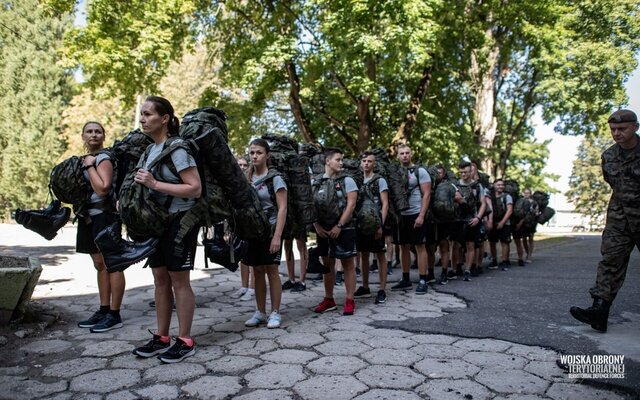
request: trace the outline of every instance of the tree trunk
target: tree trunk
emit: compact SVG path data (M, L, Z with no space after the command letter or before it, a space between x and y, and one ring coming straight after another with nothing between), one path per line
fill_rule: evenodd
M357 102L357 115L359 123L358 135L356 145L358 154L368 149L371 136L372 128L372 121L370 107L371 96L367 95L358 97ZM372 55L368 55L365 60L365 66L368 79L375 83L376 78L375 61Z
M423 69L422 76L411 98L407 112L403 121L399 127L392 141L392 146L394 147L398 144L403 143L407 143L410 141L413 129L417 121L417 117L419 113L432 76L433 68L433 64Z
M293 61L286 64L287 77L289 81L290 91L288 99L294 118L296 124L304 140L309 143L316 143L317 139L309 127L309 125L303 110L299 93L300 93L300 85L298 76Z

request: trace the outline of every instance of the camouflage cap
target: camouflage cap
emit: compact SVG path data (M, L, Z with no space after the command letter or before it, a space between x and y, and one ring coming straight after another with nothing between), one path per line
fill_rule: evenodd
M616 111L610 115L608 119L608 123L615 123L634 122L638 122L636 114L633 111L625 109L621 109Z

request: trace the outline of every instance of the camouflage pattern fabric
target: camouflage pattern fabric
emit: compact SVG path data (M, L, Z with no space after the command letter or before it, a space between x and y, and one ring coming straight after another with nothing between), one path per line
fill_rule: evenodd
M51 172L50 177L49 188L57 198L64 203L73 205L75 209L80 209L89 198L90 194L90 187L83 174L83 169L82 158L77 156L72 156L54 167Z
M358 193L358 199L355 212L356 224L357 232L367 235L374 235L378 229L382 226L381 212L380 208L374 199L379 197L379 185L378 180L382 177L376 173L367 183L363 183L362 188Z
M432 206L434 216L438 222L451 222L455 221L457 215L456 211L455 194L456 190L455 181L448 180L440 183L436 187L432 201L433 206Z
M624 280L629 262L630 255L634 247L640 248L640 183L640 143L625 156L619 144L615 144L602 153L602 168L604 179L611 187L613 191L607 210L606 226L603 232L601 248L602 259L598 265L596 283L590 290L591 296L601 298L610 303L614 300ZM640 141L640 137L636 138Z
M114 168L115 174L114 178L116 196L118 196L123 182L127 174L135 168L140 158L148 146L152 144L153 140L139 129L135 129L127 134L123 139L114 141L113 145L105 150L111 154L111 159L114 160Z

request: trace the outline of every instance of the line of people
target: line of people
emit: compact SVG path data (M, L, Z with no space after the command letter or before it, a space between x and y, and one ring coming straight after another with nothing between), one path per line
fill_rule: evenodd
M387 278L393 265L394 247L402 270L402 277L390 290L409 290L413 288L410 276L412 253L420 276L414 291L418 295L427 293L428 283L435 282L436 247L440 252L442 269L439 282L445 284L460 273L466 282L479 273L487 231L495 264L495 243L502 242L502 267L507 270L510 238L509 217L513 201L501 190L501 180L495 182L495 198L503 198L506 212L498 222L495 201L489 201L488 190L478 183L477 167L468 162L459 163L459 186L471 188L472 197L456 191L455 200L463 211L456 221L444 223L435 220L430 209L432 189L446 178L446 171L440 167L434 182L425 167L413 163L411 147L400 144L397 157L408 177L408 208L394 215L392 211L389 184L376 170L376 155L366 151L360 158L363 180L359 188L353 177L343 172L344 153L332 147L324 152L324 174L314 177L314 197L323 197L322 189L335 190L336 208L334 215L321 209L313 226L316 235L317 251L329 273L323 275L324 297L313 311L322 313L338 309L334 293L337 277L343 278L346 293L342 310L344 315L355 314L355 299L372 296L369 280L371 253L380 278L374 302L381 305L387 300ZM157 325L149 341L132 351L139 357L158 357L165 363L177 362L195 354L196 343L190 335L196 301L190 283L190 272L193 268L198 236L198 226L192 228L185 237L180 251L176 252L175 239L185 213L193 207L202 190L200 177L194 156L182 148L171 153L170 160L157 165L152 163L164 149L169 139L178 136L179 122L169 101L152 95L142 104L140 120L143 132L153 139L136 168L135 182L150 188L150 194L158 204L165 205L173 218L148 261L154 280ZM250 164L246 164L246 177L256 190L262 209L272 226L271 237L248 241L248 249L240 267L242 285L236 296L255 297L256 311L244 324L250 328L265 324L269 328L279 328L282 322L280 308L283 289L298 292L306 290L306 268L309 258L306 244L308 233L305 227L285 231L288 202L288 188L284 178L269 168L270 149L268 141L256 139L249 144ZM83 128L82 135L88 154L83 157L83 173L92 193L88 204L78 216L77 252L90 254L97 271L100 307L92 316L77 325L95 332L105 332L122 326L120 308L125 288L124 270L108 271L94 241L98 232L117 221L114 187L114 161L102 150L105 139L105 129L97 122L89 122ZM514 231L520 261L530 259L533 248L533 233L519 226ZM355 218L364 200L369 200L377 215L378 225L365 231ZM278 271L283 250L287 259L288 279L282 284ZM178 335L172 343L169 333L173 308L178 315ZM296 281L293 254L294 241L300 254L300 279ZM357 287L357 263L362 267L362 285ZM523 256L520 247L527 249L527 259ZM269 290L270 308L265 307Z

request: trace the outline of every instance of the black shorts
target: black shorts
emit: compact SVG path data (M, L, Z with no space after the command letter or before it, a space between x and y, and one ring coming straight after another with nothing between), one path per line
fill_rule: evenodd
M513 234L512 232L513 239L520 239L532 236L531 228L523 226L521 229L514 229Z
M289 228L287 233L283 233L283 240L301 240L305 242L307 241L308 231L307 226L301 225L296 225L290 229Z
M468 221L459 221L453 224L453 230L451 235L453 240L464 246L467 242L472 242L476 244L480 242L480 229L479 225L473 226L473 227L468 224Z
M282 239L280 242L280 249L275 253L270 253L269 250L271 239L270 237L267 241L257 240L249 240L246 256L243 258L242 263L248 266L256 266L279 265L281 260L282 250Z
M111 212L104 212L88 218L78 217L77 223L76 252L86 254L98 254L100 252L94 241L97 234L105 228L118 220L118 216Z
M430 245L429 246L438 244L440 242L437 240L436 223L433 221L428 221L430 222L425 222L424 226L425 236L425 241L426 245Z
M453 222L442 222L436 224L435 227L436 240L437 244L443 241L452 239L452 236L454 224Z
M175 254L175 239L180 228L180 223L186 212L181 212L176 214L167 230L161 237L157 247L157 251L149 257L148 264L150 268L166 267L168 271L176 272L193 270L199 230L199 226L193 227L185 236L182 242L183 248L180 255Z
M356 244L356 231L354 227L348 227L343 229L336 239L318 237L317 242L318 254L323 257L329 257L339 259L347 259L357 255Z
M491 243L497 243L498 241L502 243L511 243L511 225L506 225L501 229L492 229L488 234L488 238Z
M402 215L400 224L395 229L393 241L394 244L403 245L407 244L414 245L424 244L426 241L425 225L419 228L414 228L415 221L419 214L415 214L411 215Z
M375 239L374 235L364 235L358 233L356 239L356 247L358 252L382 253L386 252L385 241L384 235L379 238L380 239Z

